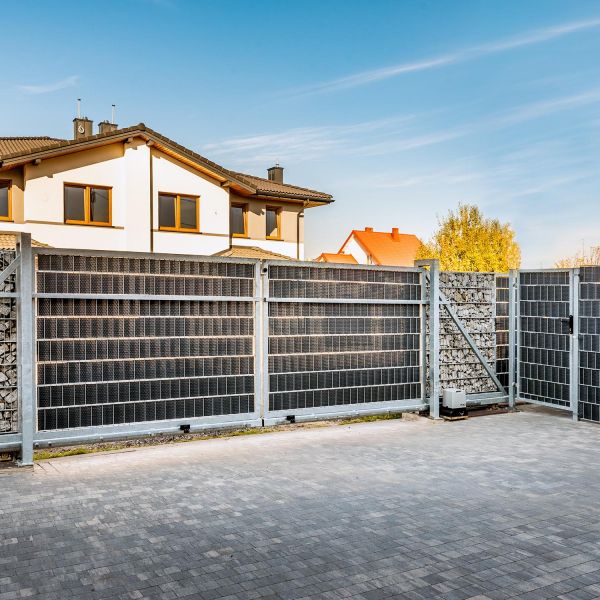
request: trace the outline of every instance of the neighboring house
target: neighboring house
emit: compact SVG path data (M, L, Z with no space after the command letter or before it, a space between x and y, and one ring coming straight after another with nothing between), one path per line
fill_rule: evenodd
M15 250L16 246L17 235L15 234L0 232L0 250ZM41 243L34 239L32 239L30 244L34 247L48 247L48 245Z
M74 139L66 140L44 137L0 138L0 229L29 232L40 242L56 247L210 255L226 251L233 246L250 246L296 259L304 258L304 210L333 202L329 194L284 183L283 168L277 165L268 169L268 178L262 178L229 170L176 143L142 124L120 129L108 122L100 123L98 135L92 135L92 120L77 117L74 121Z
M343 244L337 253L323 253L316 260L320 262L347 263L398 266L413 266L416 255L421 243L415 235L399 233L398 228L392 228L392 232L377 232L368 227L363 230L353 230Z
M352 255L340 253L323 253L315 259L317 262L338 263L354 264L358 264L357 260Z
M276 253L256 247L250 246L233 246L226 250L216 253L215 256L239 258L245 258L260 259L264 260L268 259L273 260L290 260L292 259L288 256Z

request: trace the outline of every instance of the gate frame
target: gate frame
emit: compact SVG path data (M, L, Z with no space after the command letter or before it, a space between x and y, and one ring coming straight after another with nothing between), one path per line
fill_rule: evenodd
M573 421L577 422L579 418L579 313L580 285L580 268L548 268L544 269L516 269L515 311L516 321L513 328L515 332L514 349L516 360L513 382L515 392L515 401L529 404L533 404L571 412ZM520 285L520 274L525 273L560 273L569 273L569 312L573 322L572 331L569 335L569 406L556 405L548 402L526 398L521 398L520 392L521 336Z
M343 263L324 263L305 261L267 259L263 261L261 270L263 283L261 296L263 321L263 359L264 369L262 373L263 387L261 402L264 411L263 425L274 425L286 422L286 417L293 414L296 422L361 415L383 414L393 412L413 412L427 410L430 406L425 397L425 378L424 361L420 360L419 369L420 373L421 397L403 400L351 404L273 411L269 409L269 381L270 373L268 368L269 348L269 304L274 303L362 304L401 305L420 305L419 323L423 324L424 308L429 302L422 294L425 288L424 279L426 271L420 266L404 267L373 265L351 265ZM417 300L367 299L321 298L276 298L270 296L269 283L269 269L270 265L277 266L340 269L366 269L370 271L415 272L420 273L421 298ZM421 325L419 351L423 352L425 332Z

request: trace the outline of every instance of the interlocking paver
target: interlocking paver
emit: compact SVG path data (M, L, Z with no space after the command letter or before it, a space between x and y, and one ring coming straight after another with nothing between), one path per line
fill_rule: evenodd
M600 427L571 420L542 409L452 423L387 421L191 443L110 454L87 455L50 461L30 472L11 471L0 475L0 599L77 600L284 599L347 598L354 600L383 598L481 600L561 598L590 599L600 595Z

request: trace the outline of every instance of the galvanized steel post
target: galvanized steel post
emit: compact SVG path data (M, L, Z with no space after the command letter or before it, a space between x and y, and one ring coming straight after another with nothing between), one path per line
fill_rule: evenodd
M580 285L580 272L578 268L571 271L570 285L571 289L571 305L572 329L570 339L570 390L570 408L572 412L572 417L574 421L578 421L579 417L579 307Z
M17 275L18 298L17 303L17 335L19 350L19 365L18 382L20 414L21 450L19 464L25 466L33 464L33 440L36 427L36 413L35 406L36 400L34 370L35 363L34 356L34 326L33 293L34 265L31 244L31 235L27 233L19 233L17 243L17 250L20 257L20 263Z
M508 368L508 404L511 409L515 408L516 374L515 368L516 354L516 300L517 270L510 270L508 282L509 291L508 308L508 335L508 359L509 363Z
M262 358L263 354L262 339L262 312L263 308L262 279L262 261L257 261L254 266L254 317L253 321L254 325L254 403L254 412L261 420L264 416L264 402L262 392L263 385L262 378Z
M260 417L264 425L264 419L269 417L269 383L269 305L268 301L269 295L269 268L267 263L261 262L261 299L260 303L261 311L261 351L262 358L261 379L261 412Z
M430 315L430 364L429 368L430 372L430 397L429 401L431 418L435 419L439 419L440 391L440 268L438 259L430 261L430 295L429 299Z

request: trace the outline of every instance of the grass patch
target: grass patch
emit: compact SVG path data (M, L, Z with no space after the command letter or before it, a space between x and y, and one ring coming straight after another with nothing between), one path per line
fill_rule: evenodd
M360 416L337 420L337 419L292 424L288 423L266 427L241 427L237 429L222 429L208 430L183 434L178 433L166 434L157 434L128 440L112 441L90 443L75 447L63 447L39 449L34 451L34 460L38 461L80 455L133 449L137 448L215 439L224 439L242 436L259 435L277 432L291 431L299 429L308 429L386 420L402 418L402 413L383 413L378 415Z
M402 419L402 413L382 413L384 414L371 415L352 417L338 421L340 425L347 425L351 424L371 422L385 420Z
M84 447L79 447L75 448L68 449L46 450L36 450L34 456L35 460L43 460L77 455L86 454L94 452L94 450Z

